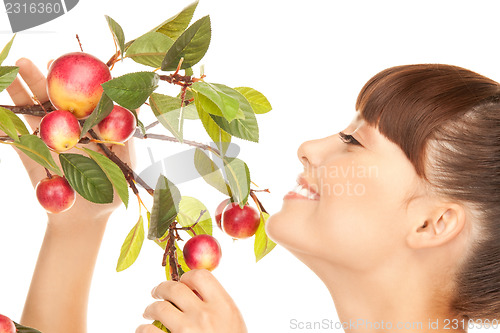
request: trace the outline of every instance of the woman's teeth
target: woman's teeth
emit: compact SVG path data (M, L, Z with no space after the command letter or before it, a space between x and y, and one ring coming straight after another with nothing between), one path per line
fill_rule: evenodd
M295 186L295 188L291 191L306 197L309 199L314 200L315 200L319 199L319 195L310 191L305 187L302 185L299 184Z

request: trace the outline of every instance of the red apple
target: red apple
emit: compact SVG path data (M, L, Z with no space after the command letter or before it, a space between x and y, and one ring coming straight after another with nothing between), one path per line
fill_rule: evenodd
M40 123L39 128L40 137L48 147L57 152L62 152L70 149L78 143L81 132L80 124L76 118L70 111L58 110L49 113L43 117Z
M224 232L234 238L241 239L253 236L256 232L260 223L260 216L257 210L247 204L243 208L240 208L238 203L234 202L229 204L222 214L222 227Z
M184 258L187 265L190 269L207 269L211 271L217 267L219 263L222 254L220 246L217 240L209 235L203 234L192 237L188 240L184 246L183 251Z
M51 178L42 179L37 185L35 189L36 195L39 202L46 211L54 214L66 211L72 207L76 199L76 194L65 178L57 175L52 175Z
M129 110L120 106L115 105L113 109L108 116L103 119L98 125L98 129L100 137L105 141L109 141L124 142L131 138L135 132L137 124L136 119L133 113Z
M47 77L47 90L51 103L58 109L67 110L73 113L79 120L88 117L96 107L101 97L103 91L101 84L111 79L111 74L107 65L92 55L81 52L74 52L63 55L54 61L53 61L49 69Z
M216 209L215 214L215 219L218 226L222 231L222 229L221 220L223 211L231 201L230 199L226 199L220 203Z
M0 315L0 333L16 333L16 329L15 325L11 319L3 315Z

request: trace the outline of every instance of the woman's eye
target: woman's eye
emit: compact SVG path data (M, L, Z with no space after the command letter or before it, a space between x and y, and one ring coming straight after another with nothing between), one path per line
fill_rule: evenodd
M339 136L340 138L344 143L356 145L361 145L352 135L348 135L342 132L339 132Z

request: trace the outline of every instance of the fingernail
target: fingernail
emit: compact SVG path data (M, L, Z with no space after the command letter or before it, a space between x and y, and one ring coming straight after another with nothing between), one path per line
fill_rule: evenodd
M155 292L157 288L157 286L153 288L151 292L152 297L155 298L156 298L155 293Z
M143 314L143 318L150 320L153 320L152 316L151 318L146 312Z

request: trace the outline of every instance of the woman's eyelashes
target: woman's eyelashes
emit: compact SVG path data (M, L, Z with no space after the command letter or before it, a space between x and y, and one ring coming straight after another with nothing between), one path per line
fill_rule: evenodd
M345 143L350 144L362 146L352 135L348 135L342 132L339 132L339 136L341 140Z

